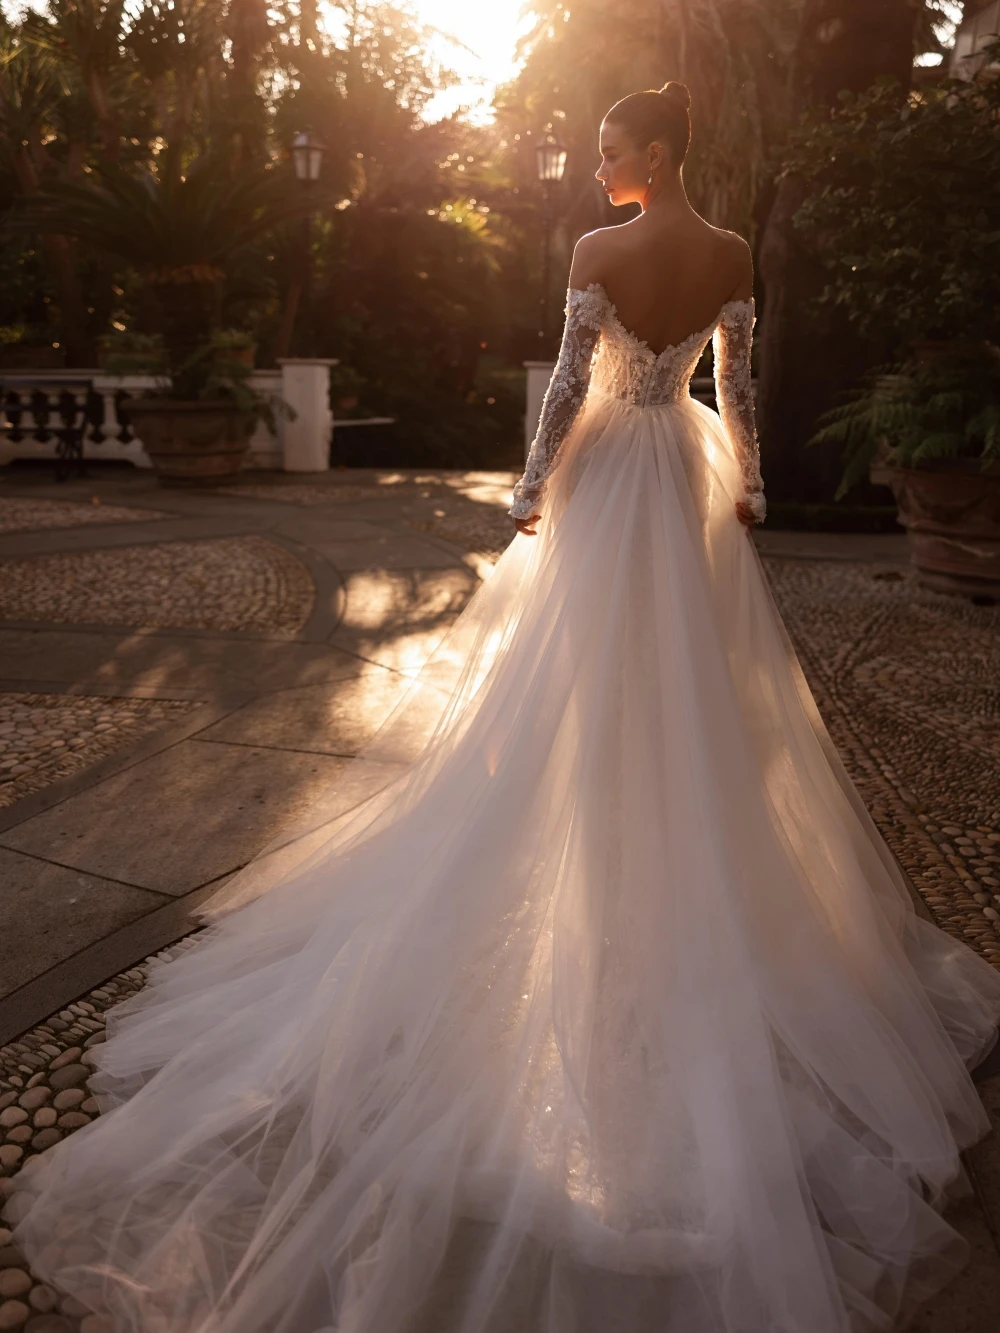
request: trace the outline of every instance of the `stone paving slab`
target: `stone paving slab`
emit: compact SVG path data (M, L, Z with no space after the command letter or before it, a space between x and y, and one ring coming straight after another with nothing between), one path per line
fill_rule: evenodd
M398 701L409 683L405 678L383 671L368 670L364 674L345 680L278 691L260 696L201 732L201 738L242 745L265 746L330 755L351 756L367 741Z
M0 938L3 942L3 962L0 968L0 998L7 995L78 950L156 908L165 900L162 896L131 885L0 847Z
M345 573L357 570L444 569L462 563L457 553L439 549L409 538L385 533L369 540L360 539L333 541L328 540L315 544L314 549Z
M395 570L355 571L345 576L343 615L328 641L332 646L392 670L407 672L423 662L466 603L479 581L466 565L439 571L415 570L410 572Z
M86 693L114 693L153 697L201 697L220 689L258 690L341 679L358 674L367 665L354 647L374 642L374 634L339 645L297 642L283 644L277 653L274 641L138 631L127 633L39 628L17 629L0 627L0 664L4 689L13 689L22 681L34 690L46 684Z
M348 761L317 754L307 755L190 738L0 834L0 846L53 860L91 874L109 877L177 897L236 869L267 843L315 797L328 790Z

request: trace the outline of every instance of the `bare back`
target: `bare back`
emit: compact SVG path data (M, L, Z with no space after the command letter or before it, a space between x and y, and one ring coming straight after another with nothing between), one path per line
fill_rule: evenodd
M570 286L582 288L593 282L600 283L615 306L620 323L657 353L710 326L727 300L748 298L752 291L752 266L748 246L738 235L711 226L688 206L667 217L640 216L628 223L591 232L578 241L570 276Z

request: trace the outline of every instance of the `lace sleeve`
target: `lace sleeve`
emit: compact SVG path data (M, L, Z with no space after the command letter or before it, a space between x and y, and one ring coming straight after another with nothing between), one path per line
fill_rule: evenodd
M758 522L763 521L766 511L760 468L751 377L751 355L752 331L755 320L754 303L752 299L727 302L713 336L715 384L719 414L741 467L744 492L737 498L747 504Z
M543 401L538 428L529 450L524 473L514 487L512 504L507 512L513 518L525 518L536 512L548 478L556 466L559 450L581 408L589 383L591 361L599 338L604 311L604 299L594 283L585 290L569 288L567 293L566 318L558 359Z

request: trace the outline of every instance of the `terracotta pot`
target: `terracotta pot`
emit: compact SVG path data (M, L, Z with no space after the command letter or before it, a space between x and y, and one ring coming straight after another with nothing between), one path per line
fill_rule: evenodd
M162 484L178 486L213 486L233 480L240 472L254 427L254 418L229 402L192 402L163 399L137 399L122 405L132 427L153 465Z
M992 599L1000 598L1000 466L994 465L984 471L977 460L956 460L931 466L885 469L884 479L891 486L899 511L899 522L908 530L911 558L921 584L942 592Z

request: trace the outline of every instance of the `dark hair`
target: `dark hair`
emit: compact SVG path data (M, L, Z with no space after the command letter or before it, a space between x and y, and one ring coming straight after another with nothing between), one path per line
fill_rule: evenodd
M685 84L669 80L660 90L647 90L628 95L616 103L606 114L605 120L620 125L636 145L641 148L654 141L668 144L671 160L677 167L683 164L690 144L691 126L689 110L691 101L689 90Z

